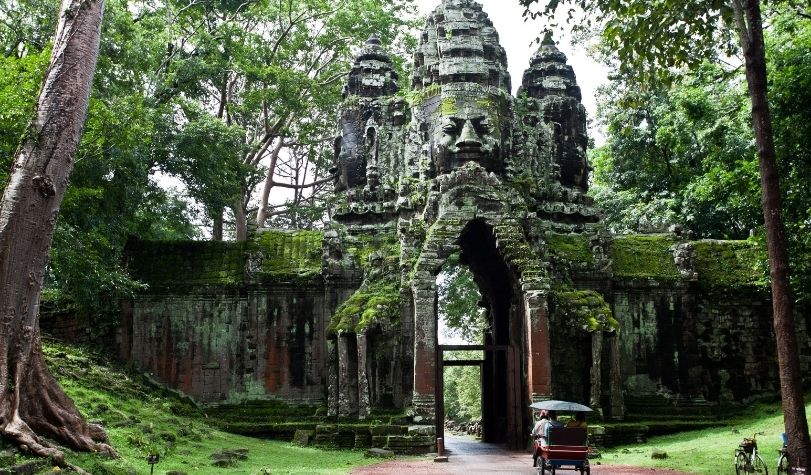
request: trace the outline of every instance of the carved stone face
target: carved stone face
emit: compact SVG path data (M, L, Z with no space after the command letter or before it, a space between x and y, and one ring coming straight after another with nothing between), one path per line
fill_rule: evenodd
M478 98L474 96L444 97L437 110L432 114L431 145L432 162L437 175L447 173L469 161L478 163L490 171L498 171L503 168L501 155L502 137L500 110L496 102L486 98Z

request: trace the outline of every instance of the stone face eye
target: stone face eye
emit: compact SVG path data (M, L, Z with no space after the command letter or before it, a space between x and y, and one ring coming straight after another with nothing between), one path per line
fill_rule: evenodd
M457 131L457 126L456 124L452 122L448 122L448 123L443 124L442 129L444 133L451 135L456 133Z
M491 133L493 129L492 124L489 120L485 118L485 119L474 120L474 128L476 129L477 133L481 135L485 135Z

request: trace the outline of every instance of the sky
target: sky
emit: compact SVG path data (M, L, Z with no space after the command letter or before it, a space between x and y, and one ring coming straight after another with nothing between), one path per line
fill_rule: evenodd
M508 66L512 81L514 95L520 85L524 70L529 66L531 56L537 51L538 45L534 42L544 25L542 19L524 21L522 14L524 10L517 0L478 0L499 33L501 45L505 48L508 58ZM588 57L584 47L573 48L569 38L556 38L559 49L567 55L569 63L573 68L582 92L582 101L587 110L589 119L596 118L596 92L598 87L607 82L607 70L600 64ZM422 16L431 12L440 4L440 0L414 0ZM589 134L599 146L603 141L602 135L596 129L594 123L589 128Z

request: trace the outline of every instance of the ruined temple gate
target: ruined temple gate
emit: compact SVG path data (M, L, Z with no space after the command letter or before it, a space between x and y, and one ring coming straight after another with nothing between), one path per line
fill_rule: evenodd
M505 52L488 17L473 0L444 0L429 17L414 55L410 92L403 92L390 57L376 38L369 39L355 61L346 87L335 141L336 207L326 230L301 232L261 230L246 243L132 243L128 251L131 270L151 287L122 307L121 355L205 404L219 405L258 401L282 401L289 407L325 407L325 416L374 420L380 413L403 413L410 424L434 425L437 407L437 274L455 252L470 269L479 287L490 328L481 343L499 351L487 351L482 366L483 438L523 448L531 421L528 404L543 398L570 399L589 404L608 418L672 409L701 411L709 403L737 400L777 389L767 290L763 278L764 249L750 241L694 241L676 234L613 236L607 232L588 192L586 117L573 70L551 40L544 41L524 74L518 97L512 97ZM400 435L374 436L369 444L401 448ZM418 431L408 443L431 446L433 432ZM810 354L806 338L801 351Z

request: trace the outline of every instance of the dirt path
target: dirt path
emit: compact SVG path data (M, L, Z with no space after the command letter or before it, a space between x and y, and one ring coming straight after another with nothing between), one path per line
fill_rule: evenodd
M371 466L354 469L351 473L355 475L377 475L396 474L419 475L459 475L482 474L507 474L536 475L536 469L533 468L531 455L523 452L511 452L498 445L488 444L461 437L446 436L446 445L449 457L448 463L435 463L431 461L389 461ZM612 465L608 466L592 464L591 473L595 475L689 475L682 472L664 469L655 469ZM560 471L561 475L578 473L570 471Z

